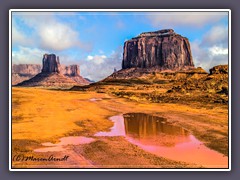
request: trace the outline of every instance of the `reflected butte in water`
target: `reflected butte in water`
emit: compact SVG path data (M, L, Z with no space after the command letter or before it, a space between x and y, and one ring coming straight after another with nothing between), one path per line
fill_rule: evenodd
M178 143L182 142L186 142L190 141L189 136L190 133L184 129L180 127L169 124L166 120L166 119L159 117L146 114L142 113L132 113L130 114L125 114L124 117L124 122L126 135L135 139L139 140L143 143L147 145L156 145L173 146Z
M207 147L186 130L181 127L173 125L167 122L167 120L163 118L142 113L129 113L124 115L114 116L109 119L115 123L109 132L99 132L94 136L125 136L128 141L151 153L155 154L159 156L164 157L175 160L201 165L205 167L212 168L228 168L228 157L227 157L216 151L212 150Z

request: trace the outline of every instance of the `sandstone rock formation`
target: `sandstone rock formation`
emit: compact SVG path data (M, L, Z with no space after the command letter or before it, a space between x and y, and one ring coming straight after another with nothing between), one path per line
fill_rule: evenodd
M37 74L41 72L42 66L38 64L18 64L20 65L13 64L12 67L12 85L15 85L25 80L27 80L33 77Z
M41 72L32 78L28 80L22 82L16 85L23 86L69 86L79 84L89 84L89 82L84 79L84 78L80 76L80 73L79 66L75 65L67 66L61 66L60 63L59 58L58 56L57 58L55 54L44 54L42 62L42 68Z
M166 29L164 30L159 30L159 31L143 33L136 37L129 40L124 43L124 49L122 65L122 69L135 68L156 68L162 70L177 70L188 69L194 67L190 46L188 39L180 35L175 33L172 29Z
M75 86L71 88L71 90L78 91L95 91L99 93L110 93L120 97L127 98L134 101L148 101L156 103L184 103L188 104L193 102L204 103L205 105L217 103L227 105L228 103L228 65L222 65L216 66L210 69L210 74L200 67L195 68L188 39L177 34L172 29L168 29L154 32L143 33L138 36L137 37L125 42L122 65L122 69L113 73L106 78L98 82L85 86Z
M178 82L167 92L193 93L192 92L198 93L202 93L204 92L208 94L207 96L211 97L212 95L217 94L223 94L227 95L225 96L220 95L222 99L218 100L221 103L227 103L228 101L228 65L217 65L219 66L215 66L209 70L211 74L208 74L199 68L198 68L192 72L195 74L184 79L179 79Z
M149 71L145 68L135 68L123 69L115 73L103 80L86 86L75 86L70 90L89 91L95 91L101 93L111 93L119 97L128 98L134 101L148 101L156 103L186 103L188 104L192 102L205 103L206 105L213 104L228 104L228 92L229 94L228 85L228 73L218 73L210 74L200 67L193 69L189 70L173 71ZM217 69L222 72L223 69L228 69L228 65L221 66L216 66L210 69Z
M219 66L215 66L209 70L210 72L210 74L228 74L228 65L217 65Z
M55 73L60 73L60 68L61 70L59 59L60 58L55 56L57 55L53 54L44 54L42 62L43 65L42 70L43 73L52 73L57 72Z
M70 78L76 82L80 84L89 84L89 81L88 81L80 75L80 70L79 65L71 65L67 66L61 66L61 73L65 76L66 76Z
M13 64L12 67L12 73L26 75L35 75L41 72L42 66L39 64L18 64L20 65Z
M67 76L80 76L80 70L79 65L72 65L66 66L62 65L61 68L61 73Z

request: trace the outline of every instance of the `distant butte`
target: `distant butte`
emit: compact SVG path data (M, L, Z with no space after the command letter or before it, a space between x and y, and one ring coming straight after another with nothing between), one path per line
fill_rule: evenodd
M76 84L85 85L90 83L80 75L79 65L62 66L60 63L59 57L54 54L44 54L43 57L42 64L42 68L40 73L30 79L17 84L17 86L56 86L61 87L65 86L78 85ZM18 65L15 65L15 70L17 66ZM39 71L39 69L36 69L36 71ZM25 67L29 67L27 66L22 66Z

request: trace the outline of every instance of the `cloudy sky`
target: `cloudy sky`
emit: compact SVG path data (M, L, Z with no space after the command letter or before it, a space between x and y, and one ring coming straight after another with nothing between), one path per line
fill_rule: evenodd
M188 38L190 42L195 66L201 66L206 70L215 65L228 63L228 12L12 12L12 62L16 64L26 63L41 64L43 53L53 53L59 56L61 64L80 64L81 75L96 81L104 78L112 73L114 68L121 69L121 65L124 41L132 38L143 32L154 31L166 28L170 28L174 29L176 33Z

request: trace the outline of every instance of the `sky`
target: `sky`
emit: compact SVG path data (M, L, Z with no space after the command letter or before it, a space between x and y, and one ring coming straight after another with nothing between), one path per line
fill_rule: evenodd
M155 31L163 29L173 29L176 33L188 38L190 42L194 63L196 67L202 67L207 71L213 66L221 64L228 64L228 12L12 12L12 62L15 64L42 64L42 58L44 53L53 53L60 57L60 63L65 65L76 64L80 65L80 72L83 77L96 81L103 79L113 73L115 68L120 71L123 53L123 46L125 41L134 37L143 32Z

